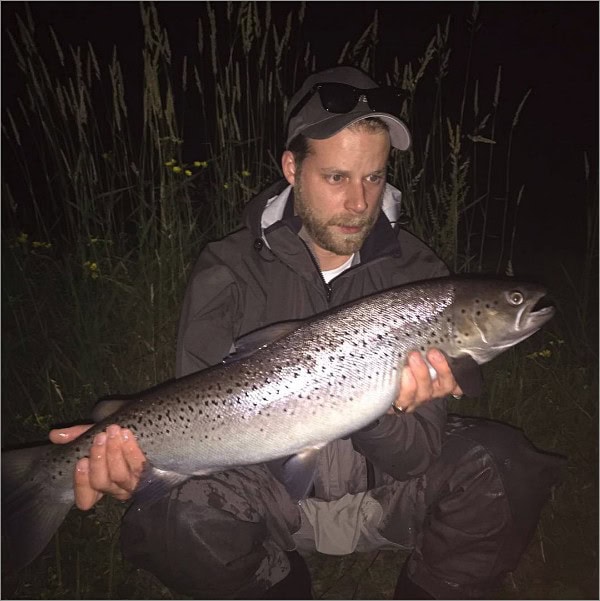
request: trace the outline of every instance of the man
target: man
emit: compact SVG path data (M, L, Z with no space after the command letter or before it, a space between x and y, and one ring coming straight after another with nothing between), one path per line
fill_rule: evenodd
M412 353L403 371L398 396L388 414L347 439L334 441L320 452L310 497L295 504L280 479L281 462L249 466L190 480L147 509L128 511L122 523L123 553L132 562L155 573L168 587L197 598L310 598L310 576L298 551L340 554L380 548L413 550L398 579L394 598L482 598L507 571L514 569L536 526L542 506L557 478L556 460L534 450L521 433L509 427L480 420L446 417L447 396L463 394L441 352L429 351L428 359L438 375L433 379L420 353ZM191 275L181 313L177 349L177 377L216 364L231 352L238 337L272 323L307 317L343 303L392 286L447 274L447 269L427 246L397 225L400 192L386 182L386 167L391 146L404 152L410 145L409 131L397 115L398 99L393 89L381 88L356 68L338 67L310 76L290 102L286 121L288 136L281 162L284 178L247 204L244 228L204 249ZM89 459L80 460L75 475L76 503L87 510L105 494L128 500L137 483L144 458L131 433L113 425L96 437ZM52 432L53 441L70 440L81 428ZM461 385L477 383L478 372L462 374Z

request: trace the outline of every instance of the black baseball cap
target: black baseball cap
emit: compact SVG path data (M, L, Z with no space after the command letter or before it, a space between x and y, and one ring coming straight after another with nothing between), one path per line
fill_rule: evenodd
M318 139L329 138L347 126L368 117L377 117L381 119L388 125L389 129L391 144L394 148L405 151L410 147L411 141L410 133L407 127L399 117L391 113L373 110L367 102L357 102L350 112L338 113L330 112L324 108L318 93L314 93L299 110L294 110L318 84L333 83L343 84L362 90L370 90L378 87L374 81L359 69L348 66L338 66L310 75L291 99L287 108L285 119L288 128L287 133L286 148L297 135L302 134L309 138Z

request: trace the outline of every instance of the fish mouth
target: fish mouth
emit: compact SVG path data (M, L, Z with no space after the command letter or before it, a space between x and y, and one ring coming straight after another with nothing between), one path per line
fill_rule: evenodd
M550 298L547 296L546 291L541 291L530 299L525 302L522 309L519 314L517 322L517 330L528 334L539 329L554 316L556 309Z

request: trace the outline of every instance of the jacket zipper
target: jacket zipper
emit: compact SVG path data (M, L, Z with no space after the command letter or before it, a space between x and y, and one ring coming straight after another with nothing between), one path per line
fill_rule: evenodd
M320 276L325 288L327 304L329 305L330 303L333 290L331 284L326 282L322 272L319 268L319 270Z
M318 272L325 291L327 305L329 305L331 300L333 290L331 285L326 282L322 271L318 262L306 241L301 238L300 239L306 247L309 255L314 265Z

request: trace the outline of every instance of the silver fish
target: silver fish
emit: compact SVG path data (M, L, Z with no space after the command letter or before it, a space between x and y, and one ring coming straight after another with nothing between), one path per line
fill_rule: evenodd
M118 403L100 403L99 417L104 418L77 440L65 445L46 445L2 453L3 525L15 567L27 566L44 548L74 503L72 478L75 462L88 454L94 436L112 422L133 430L147 460L134 500L148 503L191 477L291 456L286 484L292 496L307 488L314 466L315 452L328 442L353 433L383 415L398 395L402 365L411 350L441 349L458 373L462 360L482 364L536 332L554 314L554 307L536 307L546 291L538 285L499 280L444 278L397 287L351 303L290 326L275 326L275 340L265 343L262 334L247 337L239 343L241 357L138 394L115 411ZM249 354L246 346L260 347Z

